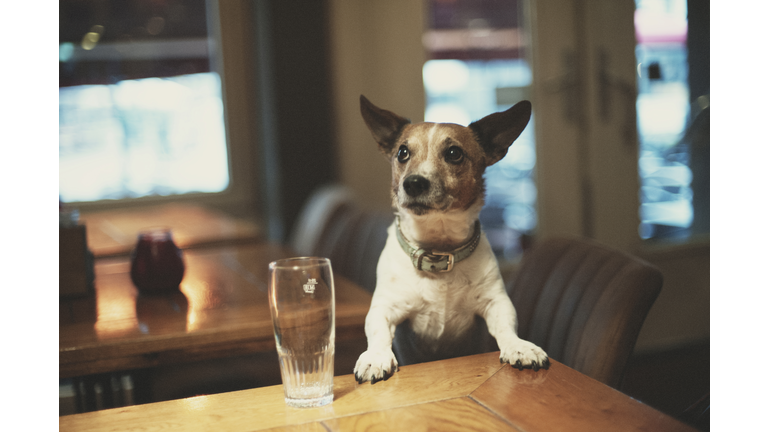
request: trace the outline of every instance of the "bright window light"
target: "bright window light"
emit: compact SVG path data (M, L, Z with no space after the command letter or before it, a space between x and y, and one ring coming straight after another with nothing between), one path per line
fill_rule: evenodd
M153 195L163 196L195 192L212 193L224 191L229 183L229 176L220 78L216 73L208 72L165 78L151 78L121 81L111 85L88 85L59 88L59 143L60 197L63 202L80 202L141 197Z

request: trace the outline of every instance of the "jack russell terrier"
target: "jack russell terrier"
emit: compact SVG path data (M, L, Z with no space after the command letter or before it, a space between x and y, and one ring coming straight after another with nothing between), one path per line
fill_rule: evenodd
M397 369L399 364L411 364L491 351L498 346L501 360L518 368L549 368L549 358L541 348L518 337L516 311L505 289L497 262L478 219L485 197L484 170L505 156L509 147L525 128L531 116L531 103L524 101L503 112L491 114L465 127L446 123L414 123L394 113L377 107L361 94L360 101L362 117L382 152L390 161L392 168L392 198L397 218L388 229L388 237L377 266L377 282L365 324L368 348L358 359L354 372L358 382L387 380Z

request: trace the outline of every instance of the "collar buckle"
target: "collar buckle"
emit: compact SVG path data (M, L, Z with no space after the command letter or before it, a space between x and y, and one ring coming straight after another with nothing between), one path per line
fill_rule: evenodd
M447 265L446 269L438 270L441 272L450 272L453 268L455 261L455 255L452 253L448 253L432 251L432 255L441 256L446 256L447 258Z
M454 253L446 252L429 251L424 249L414 249L411 254L412 261L415 267L419 270L433 272L450 272L453 268L456 260ZM429 264L424 264L425 258ZM445 263L445 268L441 268L443 263Z
M441 252L428 250L412 246L404 237L400 229L400 222L399 217L396 220L396 235L401 247L410 258L412 263L417 270L436 273L448 272L452 271L456 263L470 256L478 245L481 235L481 227L478 219L475 223L475 229L472 238L462 246L451 252ZM424 262L425 258L429 264L425 266Z

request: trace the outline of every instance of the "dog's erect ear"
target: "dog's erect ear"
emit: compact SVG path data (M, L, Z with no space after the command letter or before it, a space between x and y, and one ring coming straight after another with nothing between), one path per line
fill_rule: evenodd
M412 122L407 119L399 116L389 111L377 107L370 102L365 96L360 95L360 107L362 116L367 126L371 132L381 151L386 155L391 155L394 150L395 144L404 126Z
M525 128L531 118L532 106L529 101L522 101L505 111L492 114L470 124L469 127L474 133L479 143L485 152L489 159L488 165L492 165L502 159L506 154L509 147L519 136Z

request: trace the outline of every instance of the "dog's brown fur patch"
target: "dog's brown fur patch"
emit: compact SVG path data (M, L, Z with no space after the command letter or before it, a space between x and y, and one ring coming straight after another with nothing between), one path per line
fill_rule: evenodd
M426 205L442 211L453 210L466 210L480 197L484 196L484 184L483 173L486 167L486 155L470 130L459 125L452 124L420 123L406 125L402 130L389 156L392 164L392 189L393 199L398 200L398 194L402 195L402 182L410 175L422 175L430 181L430 191L422 197L410 199L420 205ZM462 161L453 164L446 159L447 150L455 146L463 152ZM410 153L409 159L403 163L397 160L398 149L405 145ZM400 196L401 200L410 198Z

